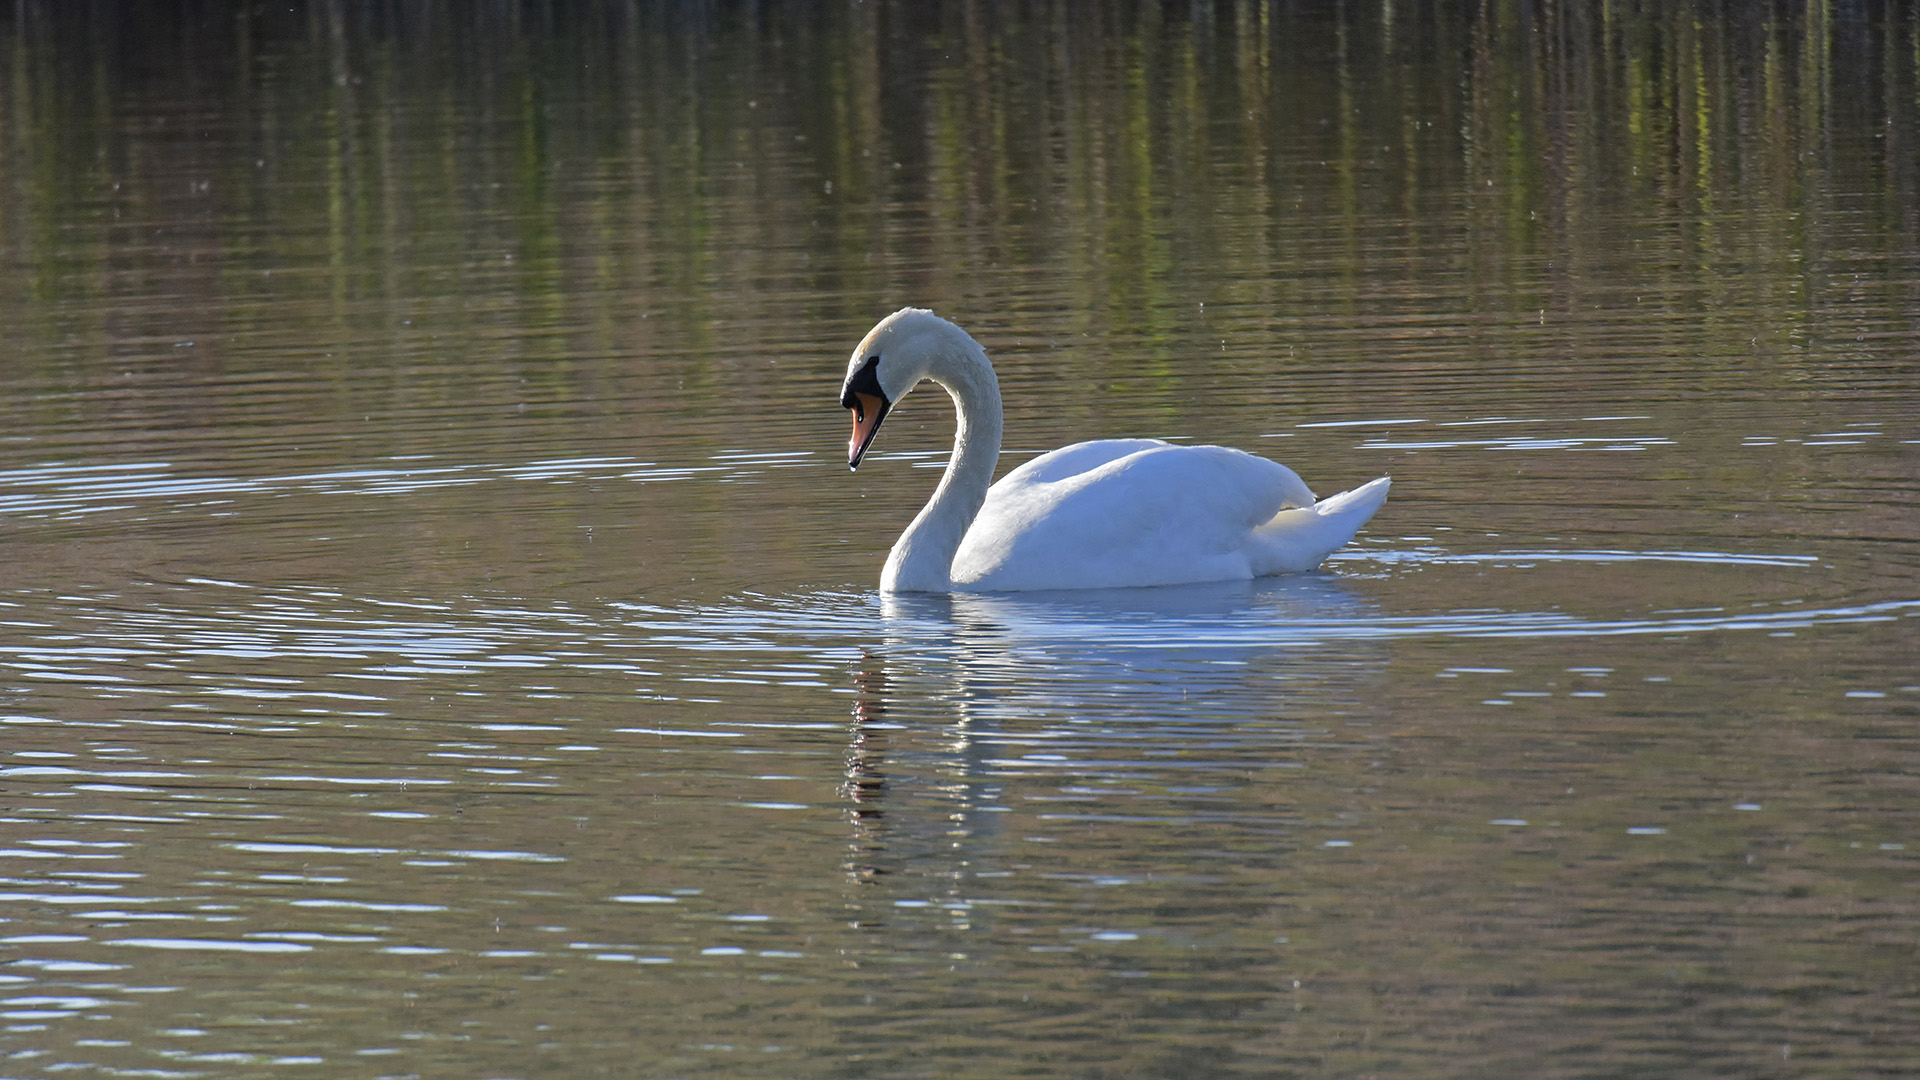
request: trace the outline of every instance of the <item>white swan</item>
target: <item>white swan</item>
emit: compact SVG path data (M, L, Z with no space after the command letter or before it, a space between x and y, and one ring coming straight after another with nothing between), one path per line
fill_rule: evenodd
M959 420L953 454L934 494L891 549L879 585L884 593L1104 588L1184 584L1307 571L1350 540L1388 496L1387 477L1319 501L1292 469L1228 447L1175 445L1152 439L1110 439L1073 444L1026 462L990 486L1001 443L1003 416L997 380L985 350L961 328L927 310L905 308L879 321L852 353L840 401L854 415L848 465L856 469L890 410L925 377L944 387L955 401Z

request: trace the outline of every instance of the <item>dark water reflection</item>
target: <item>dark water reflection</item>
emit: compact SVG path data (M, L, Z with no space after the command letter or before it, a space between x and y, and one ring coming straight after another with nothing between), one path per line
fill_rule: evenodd
M1909 4L1101 5L192 4L111 11L21 0L0 10L0 1042L7 1075L1287 1076L1904 1075L1920 1061L1916 883L1920 595L1920 36ZM871 588L887 546L934 483L952 421L936 401L900 411L885 455L849 477L834 389L848 347L881 312L927 302L978 332L1008 388L1009 458L1099 434L1205 438L1280 456L1325 491L1391 472L1395 496L1360 540L1313 576L1245 585L1085 594L880 599Z

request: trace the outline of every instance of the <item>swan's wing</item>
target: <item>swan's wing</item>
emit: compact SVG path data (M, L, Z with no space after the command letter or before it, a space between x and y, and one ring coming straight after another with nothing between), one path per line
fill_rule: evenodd
M1137 586L1253 577L1248 547L1254 530L1286 506L1312 506L1313 494L1286 466L1235 450L1210 446L1177 446L1150 440L1106 440L1069 447L1022 466L994 485L953 560L952 581L982 590Z

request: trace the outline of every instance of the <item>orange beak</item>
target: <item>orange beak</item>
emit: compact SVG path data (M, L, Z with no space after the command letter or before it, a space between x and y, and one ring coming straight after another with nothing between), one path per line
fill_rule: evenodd
M885 399L874 395L856 392L850 395L854 402L850 409L853 421L849 445L849 469L857 468L889 410L889 406Z

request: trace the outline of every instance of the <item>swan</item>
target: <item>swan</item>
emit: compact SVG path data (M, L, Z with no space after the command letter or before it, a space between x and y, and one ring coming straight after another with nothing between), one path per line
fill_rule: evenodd
M995 372L983 348L965 330L928 310L906 307L880 320L851 354L840 403L852 413L848 466L856 470L888 414L925 378L943 386L955 402L958 423L953 453L933 495L891 549L881 574L881 592L970 592L1137 587L1235 580L1311 570L1350 539L1384 502L1391 482L1386 476L1320 501L1288 467L1238 450L1139 438L1084 441L1035 457L992 484L1003 432L1002 404Z

